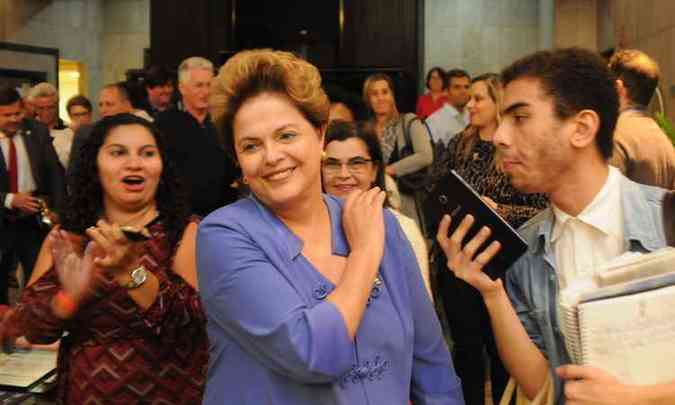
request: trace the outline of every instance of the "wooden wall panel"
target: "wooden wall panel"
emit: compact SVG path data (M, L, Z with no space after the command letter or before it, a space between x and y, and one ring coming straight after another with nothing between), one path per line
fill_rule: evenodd
M419 53L423 42L419 32L420 11L423 15L423 0L332 0L326 3L320 2L298 9L298 4L303 4L301 0L290 0L286 3L267 0L190 0L189 7L183 0L151 0L151 63L162 64L175 68L185 57L197 55L207 57L217 64L220 51L237 51L242 46L251 43L251 37L238 37L246 34L246 27L237 24L257 24L283 30L285 26L293 33L274 33L280 38L271 38L269 43L278 43L293 50L298 47L293 38L302 18L307 19L310 36L316 34L309 49L309 58L322 68L358 69L382 67L402 71L403 81L408 83L399 95L399 105L406 111L410 111L414 106L420 59ZM341 33L339 22L340 9L344 10L344 22ZM291 17L284 19L280 14L287 11ZM247 15L237 16L238 9Z
M418 44L418 2L424 0L344 0L345 11L344 38L342 62L347 66L402 68L406 78L401 80L402 85L397 96L399 107L402 111L413 111L416 95L416 87L418 71L418 47L422 45Z
M231 30L231 5L234 0L191 0L187 2L180 0L151 0L150 20L151 28L151 48L150 55L151 63L164 65L174 68L184 59L191 56L200 56L208 58L214 62L218 60L218 51L227 48L232 39Z

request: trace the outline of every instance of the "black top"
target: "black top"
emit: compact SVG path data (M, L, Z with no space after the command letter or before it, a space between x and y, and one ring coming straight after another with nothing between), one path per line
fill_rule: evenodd
M190 113L179 110L172 110L160 113L157 117L155 124L166 137L170 156L176 164L177 170L185 185L188 193L188 197L193 213L203 217L216 209L233 202L237 200L237 191L229 186L238 178L238 170L219 142L215 128L208 116L202 126Z

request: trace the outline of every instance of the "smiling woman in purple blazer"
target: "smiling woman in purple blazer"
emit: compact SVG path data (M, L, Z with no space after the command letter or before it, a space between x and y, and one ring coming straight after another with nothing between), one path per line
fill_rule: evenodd
M226 145L236 158L252 195L211 214L202 223L198 232L198 270L202 299L207 313L211 355L204 404L406 404L410 398L417 404L463 404L462 391L412 250L396 219L382 208L385 193L377 188L353 193L344 201L321 193L321 157L323 137L330 107L317 68L287 52L259 50L241 52L227 62L214 82L212 112L223 133Z

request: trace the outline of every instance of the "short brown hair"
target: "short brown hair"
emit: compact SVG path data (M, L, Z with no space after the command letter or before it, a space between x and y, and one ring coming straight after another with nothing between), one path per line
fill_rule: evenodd
M628 94L630 101L640 106L647 106L652 98L659 81L660 71L657 63L645 53L635 49L624 49L616 52L609 61L609 68L616 77L623 82Z
M68 114L70 114L70 109L75 106L80 106L84 108L89 112L93 111L92 110L92 105L89 99L82 95L75 95L68 100L66 107Z
M328 123L330 103L321 85L321 79L318 69L308 62L288 52L265 49L241 51L227 61L213 81L210 97L211 113L215 125L221 132L221 136L226 149L235 159L233 124L236 113L247 100L264 93L272 93L281 95L287 98L314 127L319 128Z

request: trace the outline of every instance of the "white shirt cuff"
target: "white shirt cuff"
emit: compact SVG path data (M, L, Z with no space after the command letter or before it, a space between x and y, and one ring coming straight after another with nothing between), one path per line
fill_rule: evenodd
M13 209L12 204L14 197L14 193L7 193L5 198L4 205L7 209Z

